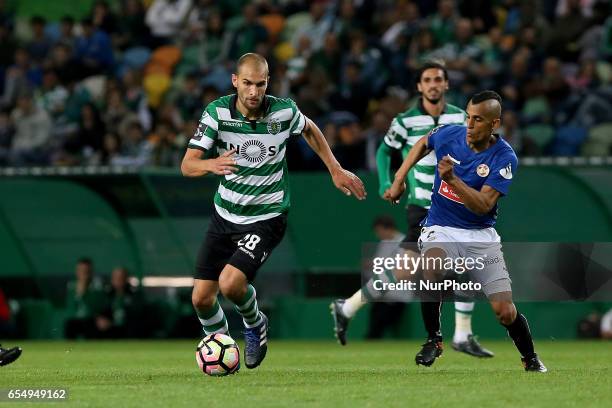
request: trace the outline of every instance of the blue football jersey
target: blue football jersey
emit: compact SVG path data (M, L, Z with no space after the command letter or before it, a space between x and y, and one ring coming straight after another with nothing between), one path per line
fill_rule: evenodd
M510 185L517 170L518 160L516 155L511 146L499 135L496 143L492 144L488 149L478 153L471 150L467 142L467 127L459 125L444 125L432 130L429 135L428 146L434 150L438 162L448 154L454 162L454 172L464 183L478 191L482 189L483 185L488 185L503 195L507 194ZM434 183L432 193L432 204L424 221L423 226L446 226L465 229L482 229L494 226L497 218L497 203L489 213L482 215L478 215L466 208L460 198L446 182L441 179L436 166Z

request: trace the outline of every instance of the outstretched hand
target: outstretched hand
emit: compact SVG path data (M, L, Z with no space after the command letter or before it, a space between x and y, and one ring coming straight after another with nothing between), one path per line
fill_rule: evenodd
M361 200L365 199L367 194L363 183L355 174L342 168L338 168L338 169L332 172L332 179L335 186L341 191L348 196L354 195L357 199Z
M404 182L398 183L394 182L383 194L383 199L388 201L394 204L399 204L401 196L402 196L406 189L406 183Z
M212 172L218 175L228 175L236 172L239 168L235 167L236 163L236 158L234 157L237 149L231 149L218 157L214 159L207 160L208 167L208 171Z

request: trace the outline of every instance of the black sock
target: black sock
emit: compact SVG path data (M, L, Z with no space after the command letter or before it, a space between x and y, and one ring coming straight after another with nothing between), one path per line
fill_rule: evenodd
M440 324L441 306L441 302L421 302L421 311L423 320L425 328L428 334L428 339L432 339L436 338L440 339L442 338Z
M533 342L528 323L524 315L517 312L517 318L509 325L503 325L506 327L508 334L512 339L520 354L525 358L529 358L535 355Z

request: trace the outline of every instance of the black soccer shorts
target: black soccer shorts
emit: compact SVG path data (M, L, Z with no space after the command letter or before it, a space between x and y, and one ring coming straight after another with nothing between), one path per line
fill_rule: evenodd
M268 220L259 221L251 224L236 224L226 220L214 211L205 239L197 255L195 277L197 279L217 281L221 272L227 263L243 271L249 281L253 280L258 270L267 259L272 251L281 241L285 233L287 222L287 215L283 214Z
M419 251L417 243L421 233L422 228L420 224L427 215L428 210L427 209L416 205L410 204L407 209L407 218L408 228L404 239L400 245L402 248L411 250L418 253Z

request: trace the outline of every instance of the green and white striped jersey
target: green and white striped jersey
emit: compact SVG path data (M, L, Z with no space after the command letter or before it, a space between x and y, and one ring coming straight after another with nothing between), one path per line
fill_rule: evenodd
M286 157L286 145L291 135L301 134L307 121L292 99L283 99L265 95L263 103L263 117L256 120L248 120L236 108L237 95L233 94L219 98L208 105L202 115L197 131L187 147L205 150L211 149L214 145L220 155L231 149L236 149L237 173L222 176L214 200L215 207L220 216L229 221L238 224L248 224L263 220L270 219L288 211L290 204L290 197Z
M412 108L398 115L394 118L388 131L384 138L384 143L391 148L401 151L404 159L414 144L436 126L444 124L464 124L467 116L464 110L450 104L446 104L441 115L437 119L426 112L420 98L418 103ZM407 203L429 209L430 205L436 165L436 157L434 152L430 152L412 168L408 174L409 195Z

